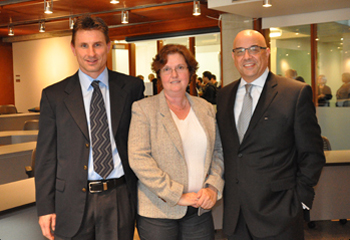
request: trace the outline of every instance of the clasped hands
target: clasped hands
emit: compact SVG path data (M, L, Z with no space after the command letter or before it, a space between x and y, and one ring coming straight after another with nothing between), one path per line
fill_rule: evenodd
M204 209L210 209L215 205L217 197L217 191L214 187L210 186L206 188L203 188L196 193L194 192L186 193L182 194L182 195L178 203L178 205L183 206L191 206L195 208L199 208L200 207Z

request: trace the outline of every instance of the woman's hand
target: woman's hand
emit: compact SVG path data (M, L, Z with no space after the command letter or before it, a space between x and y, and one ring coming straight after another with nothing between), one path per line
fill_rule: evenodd
M192 192L190 193L186 193L182 194L182 195L178 203L177 204L181 206L191 206L197 208L199 207L198 202L199 198L197 193Z
M210 209L215 205L217 198L217 190L213 187L209 185L209 187L201 189L197 194L198 199L199 199L197 203L198 203L198 205L204 209Z

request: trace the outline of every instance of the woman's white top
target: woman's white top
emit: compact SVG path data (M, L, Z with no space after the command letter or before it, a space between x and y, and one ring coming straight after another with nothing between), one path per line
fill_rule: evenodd
M204 164L206 155L207 143L207 137L192 108L190 108L190 111L186 118L182 120L179 119L174 112L170 110L173 118L181 137L182 141L185 158L187 164L188 178L188 187L187 192L197 192L203 187L204 177Z

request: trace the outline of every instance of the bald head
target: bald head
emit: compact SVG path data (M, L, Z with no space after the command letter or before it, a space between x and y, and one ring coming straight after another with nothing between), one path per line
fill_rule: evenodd
M238 33L235 38L233 45L233 48L238 48L241 41L245 41L248 39L255 41L256 45L260 46L265 47L267 46L266 41L264 37L260 32L253 30L247 29L249 30L244 30Z
M237 34L233 44L233 49L236 50L232 54L237 70L239 71L243 79L248 82L252 82L262 75L268 67L268 63L270 51L267 46L264 36L260 33L254 30L243 30ZM238 51L243 49L245 52Z

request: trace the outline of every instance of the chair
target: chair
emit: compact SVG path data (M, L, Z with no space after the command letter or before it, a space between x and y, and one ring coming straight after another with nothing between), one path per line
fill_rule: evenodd
M11 105L0 105L0 114L10 114L17 113L17 110L15 106L10 104Z
M329 141L327 137L323 136L322 135L323 143L323 149L326 151L330 151L331 150L331 146Z
M24 125L23 130L39 130L39 120L35 119L31 119L33 120L29 120L25 121Z
M36 152L36 148L34 148L32 153L31 160L31 166L25 166L25 171L28 176L28 178L34 177L35 167L35 160Z

